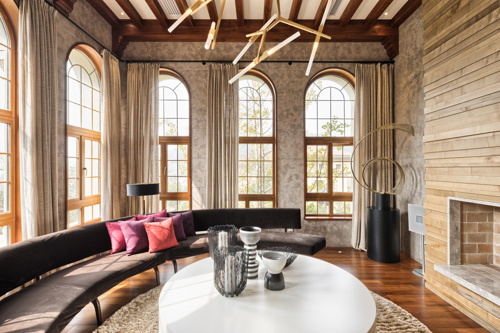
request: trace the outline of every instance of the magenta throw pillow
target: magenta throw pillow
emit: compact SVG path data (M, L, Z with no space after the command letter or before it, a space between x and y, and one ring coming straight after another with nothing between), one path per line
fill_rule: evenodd
M144 226L144 222L152 222L152 218L147 218L147 219L135 221L127 222L119 222L120 227L123 233L126 245L126 251L127 255L130 255L148 250L148 239L146 231Z
M138 220L142 220L147 218L150 217L150 218L157 217L166 217L168 216L166 210L163 210L159 212L154 214L146 215L136 215L136 217Z
M168 216L171 217L178 215L181 215L183 219L183 225L185 236L189 237L192 236L196 235L196 233L194 225L194 220L193 216L192 211L188 211L188 212L173 214L168 212Z
M175 233L175 238L176 236L177 241L182 241L187 239L184 231L183 224L183 220L182 216L178 215L177 216L169 217L157 217L153 218L153 222L158 222L163 221L168 219L172 219L174 229Z
M110 237L111 243L111 254L113 254L122 251L126 249L126 245L123 233L119 224L119 222L124 222L137 221L136 217L133 217L132 219L124 221L108 222L106 222L106 226Z

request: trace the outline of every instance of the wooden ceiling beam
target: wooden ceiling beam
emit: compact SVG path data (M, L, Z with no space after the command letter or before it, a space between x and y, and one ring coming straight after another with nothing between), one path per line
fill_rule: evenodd
M238 26L241 27L245 26L244 13L243 0L235 0L236 13L237 17Z
M77 0L54 0L53 5L66 16L70 16L68 15L73 11L73 7L74 3L76 3Z
M374 25L387 8L392 2L394 0L379 0L375 6L369 14L365 20L365 25L366 27L370 27Z
M144 41L165 42L202 42L206 41L206 35L211 23L211 20L198 20L195 27L180 26L175 29L176 33L172 34L162 31L160 24L155 20L144 20L144 28L138 28L130 21L126 21L115 31L117 35L124 36L130 42ZM371 42L381 42L385 37L399 34L397 29L391 26L391 21L378 21L373 27L364 27L364 21L354 21L347 27L341 27L337 21L327 21L323 32L333 37L331 40L324 39L322 42L327 42L331 41L336 42L348 41ZM262 20L246 20L244 27L239 27L237 20L222 20L217 40L220 42L248 42L248 39L245 35L256 31L262 27ZM285 25L276 25L266 37L266 41L277 42L283 41L283 36L288 36L294 33L298 29ZM314 41L316 35L310 34L302 34L296 41L306 42ZM314 25L314 20L300 20L297 22L312 29Z
M350 0L347 6L341 16L339 22L340 26L344 26L348 25L353 16L361 4L363 0Z
M217 22L218 20L218 14L217 9L215 3L215 1L211 1L211 2L207 4L207 8L211 22Z
M86 0L113 28L116 28L121 24L119 19L109 7L105 4L103 0Z
M318 28L320 24L324 14L326 10L326 5L327 7L328 0L321 0L321 2L316 13L314 21L314 29L316 29Z
M393 27L398 27L412 15L422 4L422 0L408 0L405 4L398 12L393 18L391 21Z
M159 22L163 27L163 28L168 29L169 25L169 21L168 18L165 13L158 0L146 0L146 2L153 13Z
M188 3L184 0L175 0L176 3L178 8L182 15L183 14L184 14L189 7L187 4ZM190 27L194 27L194 21L191 15L190 15L183 21L186 22Z
M131 0L116 0L116 1L123 10L129 17L130 19L137 27L142 28L143 24L143 20L142 18L130 1Z
M299 12L302 4L302 0L293 0L289 16L289 20L292 21L296 22L297 21Z
M272 3L274 1L270 0L264 0L264 6L263 21L264 25L271 17ZM260 30L260 26L259 28L256 30Z

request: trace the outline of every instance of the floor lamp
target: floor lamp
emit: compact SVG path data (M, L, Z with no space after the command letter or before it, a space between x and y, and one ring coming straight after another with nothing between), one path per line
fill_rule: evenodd
M425 269L425 233L426 235L425 225L423 220L426 210L423 206L411 204L408 204L408 218L409 230L420 235L421 239L422 259L422 268L412 270L414 274L420 277L424 277Z
M127 196L134 196L132 197L142 196L143 204L143 209L142 214L146 214L145 209L145 196L158 195L160 192L159 183L138 183L136 184L127 184Z

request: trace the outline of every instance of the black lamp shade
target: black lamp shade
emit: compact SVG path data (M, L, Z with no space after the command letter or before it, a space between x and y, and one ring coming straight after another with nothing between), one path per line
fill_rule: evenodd
M160 193L159 183L140 183L138 184L127 184L127 196L143 196L156 195Z

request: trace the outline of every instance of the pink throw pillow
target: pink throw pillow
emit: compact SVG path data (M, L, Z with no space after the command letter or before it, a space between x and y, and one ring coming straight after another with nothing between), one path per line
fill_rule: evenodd
M145 222L144 225L146 230L149 243L149 253L155 252L170 248L179 245L177 241L175 236L174 225L172 219L168 219L161 222Z
M136 215L136 218L138 218L138 220L142 220L147 218L149 217L153 218L154 217L167 217L167 213L166 210L163 210L154 214L146 215Z
M178 216L168 217L154 217L152 221L157 222L163 221L168 219L172 219L173 224L175 233L175 236L178 242L179 241L187 240L184 230L183 225L183 219L181 215L176 215Z
M148 246L148 239L144 224L144 222L150 222L153 220L150 218L146 218L148 219L143 220L127 222L118 222L121 228L125 239L126 247L126 254L130 255L141 252L147 250Z
M126 249L126 245L124 236L119 223L120 222L138 221L137 220L135 216L132 219L124 221L110 222L106 222L106 227L107 227L111 242L111 254L113 254L122 251Z

